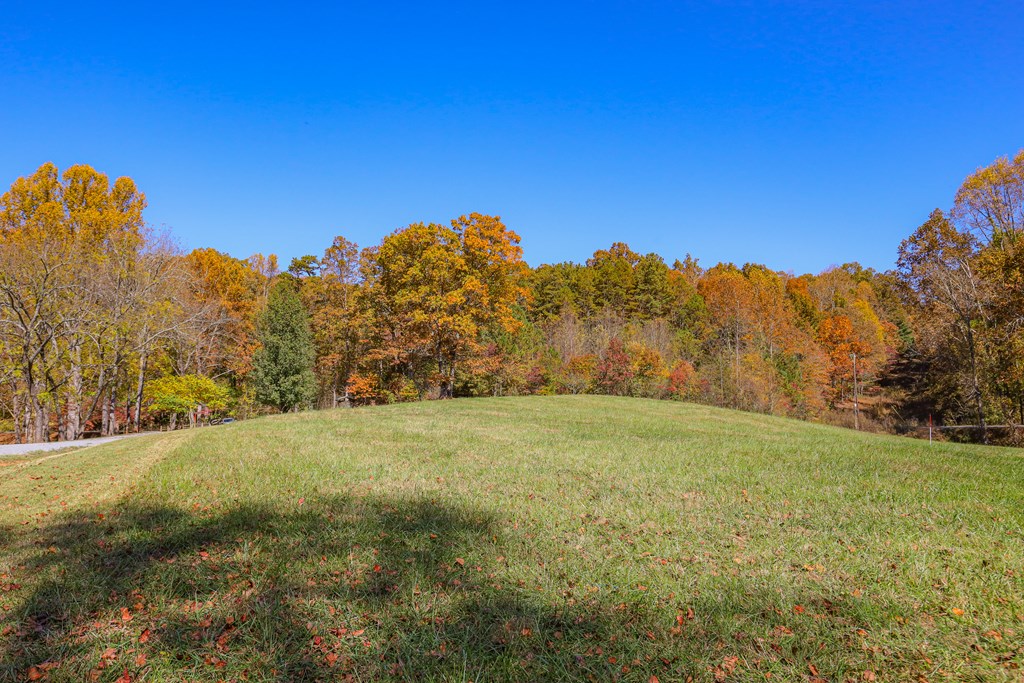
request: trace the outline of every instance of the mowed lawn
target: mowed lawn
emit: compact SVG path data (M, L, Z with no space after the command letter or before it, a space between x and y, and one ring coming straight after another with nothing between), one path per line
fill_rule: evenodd
M919 442L699 406L611 397L529 397L446 401L290 415L96 446L57 457L0 462L0 680L201 681L409 680L856 681L1021 680L1024 663L1024 463L1023 451Z

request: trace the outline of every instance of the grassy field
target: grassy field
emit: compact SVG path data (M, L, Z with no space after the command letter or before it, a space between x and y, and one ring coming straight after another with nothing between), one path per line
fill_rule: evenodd
M920 442L692 405L603 397L532 397L462 400L290 415L96 446L47 460L23 459L0 468L0 680L201 681L397 680L852 681L1021 680L1024 657L1024 460L1021 451Z

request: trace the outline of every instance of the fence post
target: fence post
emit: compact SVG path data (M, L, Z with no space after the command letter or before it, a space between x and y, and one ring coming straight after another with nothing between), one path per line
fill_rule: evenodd
M932 432L933 428L932 423L932 416L933 415L929 414L929 443L932 443Z

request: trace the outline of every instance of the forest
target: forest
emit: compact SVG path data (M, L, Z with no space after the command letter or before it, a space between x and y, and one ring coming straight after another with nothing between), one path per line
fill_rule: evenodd
M1024 442L1024 157L1024 150L979 169L966 178L946 210L922 208L923 223L895 246L895 268L884 273L849 262L815 274L780 273L758 263L703 265L694 257L636 253L623 241L596 252L584 263L526 264L518 235L498 217L471 213L442 224L415 223L398 229L363 249L343 236L325 237L323 253L293 258L285 268L273 254L238 258L205 247L186 252L145 221L146 196L129 177L111 179L86 164L60 170L50 162L13 182L0 201L0 440L29 443L195 426L268 413L456 397L593 393L688 401L879 431L926 436L932 423L936 438L1017 444Z

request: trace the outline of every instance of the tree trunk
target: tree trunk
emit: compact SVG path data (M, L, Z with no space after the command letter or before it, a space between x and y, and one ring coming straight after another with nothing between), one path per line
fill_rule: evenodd
M139 365L139 370L133 420L134 420L134 432L141 432L141 410L145 379L145 373L147 360L147 356L144 351L140 356Z
M109 404L110 414L108 425L110 431L110 435L116 435L119 429L116 412L117 407L116 390L116 385L111 387L110 394L110 400Z
M738 325L734 329L734 407L738 408L740 401L740 362L739 339L739 329Z
M104 436L108 435L109 431L108 425L109 421L109 410L108 408L109 398L105 393L102 399L100 410L101 410L101 417L100 436Z
M56 441L64 441L66 435L65 426L65 411L62 411L61 407L61 403L56 392L54 392L52 402L53 415L56 417Z
M46 417L46 410L44 405L39 399L41 391L41 382L37 380L31 380L29 383L29 399L28 404L29 410L30 432L28 436L30 443L38 443L47 441Z
M32 442L45 442L49 441L48 418L49 416L46 404L36 400L35 413L35 434Z
M720 379L720 405L724 406L726 402L724 378L724 359L720 359L718 363Z
M76 347L72 355L72 360L69 384L70 394L67 405L66 424L66 438L71 441L81 437L82 423L82 406L83 380L80 360L81 356L80 348Z
M23 439L24 431L22 425L22 419L21 402L16 386L12 386L12 410L14 434L15 443L23 443Z
M972 386L978 422L981 428L983 443L988 444L988 435L984 415L983 399L978 375L976 355L976 346L973 331L968 323L967 332L970 364L972 376Z

